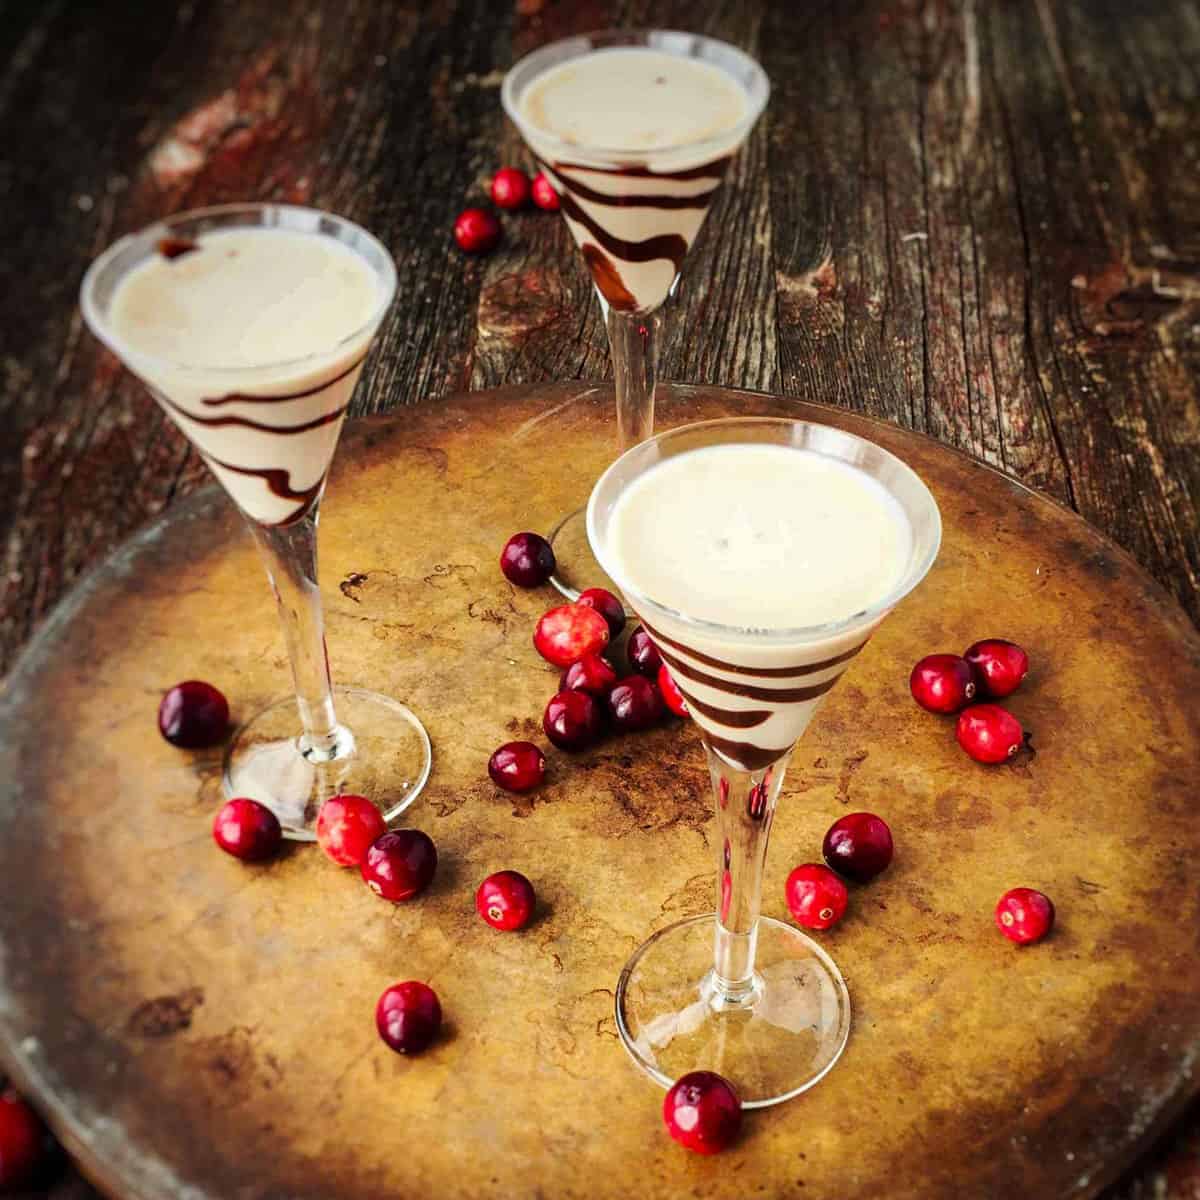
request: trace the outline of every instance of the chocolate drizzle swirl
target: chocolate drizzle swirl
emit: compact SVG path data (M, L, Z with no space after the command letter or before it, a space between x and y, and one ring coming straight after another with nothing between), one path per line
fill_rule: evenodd
M339 382L354 372L363 362L366 356L366 352L355 360L339 374L310 387L296 392L270 395L258 395L242 393L229 393L223 396L202 399L204 406L216 407L234 403L259 404L280 403L304 398L314 395Z
M769 710L736 710L724 708L701 701L691 694L686 694L685 698L689 707L726 727L744 729L756 727L766 722L772 714Z
M568 191L564 191L560 198L561 207L565 214L588 230L600 245L611 254L628 262L643 263L661 259L671 261L677 274L680 270L688 249L687 241L680 234L663 234L639 241L625 241L612 235L586 212Z
M645 208L661 210L673 210L706 209L719 188L719 184L706 191L685 196L658 195L635 193L606 193L591 188L574 178L562 179L563 190L568 189L573 196L604 206Z
M663 644L671 646L699 662L715 668L761 678L790 678L817 673L844 662L848 661L860 653L870 639L869 636L860 643L844 653L822 661L772 668L750 667L720 659L695 650L689 646L660 632L643 619L643 626L661 650Z
M290 472L284 468L251 468L228 463L205 454L204 458L212 465L244 476L262 478L272 493L281 499L299 501L299 507L295 512L275 524L282 526L291 524L299 520L309 512L322 492L326 481L325 473L309 488L298 490L291 486Z
M659 650L664 660L669 663L674 673L692 681L729 695L781 704L801 702L814 699L830 690L840 677L841 672L831 678L812 685L784 688L768 688L710 675L694 667L660 645Z
M705 731L703 736L713 748L736 765L751 771L759 770L768 766L787 753L791 746L776 748L760 747L752 743L721 737Z
M634 311L638 308L636 299L625 286L616 267L600 248L590 243L585 243L581 249L594 281L599 290L611 307L619 311Z
M185 419L207 427L217 427L236 426L263 432L278 434L286 436L304 433L341 419L349 407L347 404L311 420L297 425L273 425L238 416L231 415L211 417L204 417L193 414L175 403L158 391L153 392L160 403Z
M727 155L687 169L670 172L656 172L645 166L632 164L614 167L601 167L581 163L557 162L552 165L552 170L557 174L562 171L575 171L635 178L680 181L689 181L708 178L722 179L734 156Z

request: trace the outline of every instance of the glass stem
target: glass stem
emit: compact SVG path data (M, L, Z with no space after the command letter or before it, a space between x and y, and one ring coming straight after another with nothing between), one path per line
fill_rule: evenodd
M276 600L291 665L302 728L301 751L309 761L329 761L339 755L339 728L335 713L324 630L323 608L317 581L317 532L319 505L315 504L303 517L287 525L269 526L250 521Z
M717 915L714 947L713 1002L727 1008L753 1001L757 925L760 912L763 877L770 830L791 750L763 769L748 771L734 767L705 743L716 806L718 841Z
M662 318L660 310L640 314L620 311L605 304L607 325L616 394L619 451L623 452L653 435L654 421L654 398L658 361L658 339Z

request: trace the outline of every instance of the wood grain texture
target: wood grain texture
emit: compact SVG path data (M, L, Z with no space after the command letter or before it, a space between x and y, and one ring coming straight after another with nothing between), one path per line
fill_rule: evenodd
M147 519L206 478L182 438L83 330L74 299L86 263L114 237L162 212L230 198L273 197L334 207L379 232L397 259L403 288L354 403L359 414L436 400L463 386L607 376L609 362L598 308L562 221L533 211L507 219L505 244L487 260L466 259L451 244L449 226L460 207L483 198L491 169L524 153L499 110L499 78L515 56L553 37L611 24L656 21L727 37L759 55L775 92L692 254L663 348L663 377L765 388L879 415L971 451L1068 503L1131 551L1200 621L1200 10L1185 0L870 0L862 3L597 0L440 2L169 0L149 5L5 0L0 18L0 671L72 581ZM1163 1169L1169 1200L1200 1190L1195 1132ZM1152 1195L1149 1177L1129 1183L1129 1198Z

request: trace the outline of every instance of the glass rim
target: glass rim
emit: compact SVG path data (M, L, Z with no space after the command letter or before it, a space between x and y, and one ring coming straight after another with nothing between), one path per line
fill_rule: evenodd
M587 540L602 568L640 612L642 606L654 613L711 635L741 642L793 643L826 640L880 620L921 583L936 559L942 542L941 512L931 491L918 474L898 456L867 438L835 426L801 418L769 417L722 417L678 426L658 434L622 453L598 478L589 497L586 514ZM738 428L769 426L811 426L867 446L885 456L916 484L927 503L934 522L928 546L916 564L905 570L897 584L875 603L846 617L811 625L778 628L732 625L692 615L661 603L630 585L623 573L615 569L608 547L597 533L598 497L606 481L626 459L651 443L660 445L673 439L724 426Z
M523 55L506 73L501 88L501 100L505 111L530 146L535 138L558 152L596 157L614 164L638 165L654 156L675 155L710 147L715 149L727 145L732 138L740 145L761 115L770 97L771 88L769 79L760 63L751 55L731 43L707 35L672 29L635 27L612 27L557 39ZM748 104L747 114L740 122L720 134L651 150L615 147L568 142L523 120L514 92L516 72L542 57L551 57L553 52L573 43L585 43L594 39L647 39L653 35L677 36L718 47L742 60L750 72L762 82L762 96L756 101L745 88ZM616 42L611 46L592 46L594 50L647 47L648 41ZM551 66L567 60L557 60L538 70L535 79Z
M362 226L340 215L316 208L265 201L244 201L203 207L172 214L121 237L106 248L89 266L80 285L80 307L89 329L111 351L126 364L141 365L181 374L228 377L296 367L330 358L361 339L378 324L396 296L397 274L393 258L382 242ZM129 348L116 335L95 301L96 282L114 259L140 241L169 236L178 225L193 221L242 213L261 213L268 211L292 213L333 221L354 232L378 250L387 267L383 274L380 299L367 320L328 347L291 358L236 365L202 365L173 360Z

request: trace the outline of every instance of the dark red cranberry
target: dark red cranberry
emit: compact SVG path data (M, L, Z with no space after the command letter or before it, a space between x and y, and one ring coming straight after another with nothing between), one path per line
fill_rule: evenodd
M514 535L506 542L500 557L500 567L506 578L517 586L531 588L544 584L554 572L556 565L554 553L548 541L536 533L521 532Z
M1003 708L993 704L978 704L967 708L959 716L956 728L957 743L976 761L987 764L1001 763L1015 756L1023 743L1024 733L1019 721Z
M619 599L605 588L588 588L579 595L577 603L594 609L604 617L608 625L611 639L617 638L627 624L625 611Z
M716 1073L705 1071L695 1071L682 1076L667 1092L663 1105L663 1119L672 1138L688 1149L703 1154L717 1154L732 1143L740 1130L742 1115L740 1099L732 1084Z
M600 698L606 697L616 683L618 678L615 671L606 659L598 655L587 655L569 667L560 679L560 690L578 690L587 692Z
M235 798L228 801L217 813L213 823L213 837L219 847L231 855L245 861L260 861L275 853L282 839L281 826L274 813L258 802L247 798Z
M515 168L502 168L494 175L490 189L493 202L500 208L513 210L523 208L530 198L530 181L524 172Z
M889 826L879 817L870 813L859 812L844 815L830 827L825 836L822 848L823 857L830 867L842 875L859 882L867 882L885 870L892 861L894 850L893 838Z
M159 731L166 740L177 747L193 749L210 747L222 741L228 732L229 720L228 704L223 694L210 684L201 681L189 680L175 685L162 698L158 712Z
M376 1025L380 1036L391 1049L401 1054L416 1054L426 1049L438 1033L442 1020L442 1010L436 993L425 984L416 980L394 984L386 989L379 998L376 1009Z
M656 678L663 663L662 657L648 634L642 626L638 626L630 635L627 645L627 655L631 669L650 678Z
M1011 694L1021 683L1028 671L1029 663L1027 654L1018 644L1002 639L987 639L975 643L964 652L964 658L971 668L981 696L997 699Z
M621 731L628 732L646 729L658 722L664 714L663 700L655 683L641 675L630 675L621 680L614 686L607 699L608 711L614 727Z
M475 903L478 914L493 928L508 931L519 929L526 925L533 913L536 900L533 886L525 876L516 871L502 871L488 876L480 885L476 893Z
M1055 919L1055 908L1052 901L1041 892L1030 888L1019 887L1010 890L1002 895L995 909L995 920L1002 933L1013 942L1023 945L1038 941L1052 929Z
M589 654L598 654L607 646L610 637L607 623L601 615L591 608L577 604L566 604L551 609L540 618L533 637L534 646L543 657L558 667L566 668Z
M491 251L499 242L501 235L501 228L495 216L482 208L468 208L459 215L454 226L454 237L460 248L469 253L485 253Z
M424 832L413 829L403 829L382 834L369 848L361 863L361 874L368 887L379 896L393 902L407 901L422 892L434 877L437 864L437 853L433 842Z
M803 927L816 930L828 929L842 917L847 906L848 896L846 886L836 874L823 864L804 864L793 869L787 878L785 889L786 903L794 919Z
M526 792L542 783L545 772L545 758L541 750L534 744L527 741L517 741L504 744L491 754L488 765L488 771L491 778L498 786L512 792Z
M977 686L971 669L965 659L953 654L933 654L922 658L914 667L910 676L910 690L917 703L927 711L946 714L957 712L975 696Z
M558 692L547 704L543 719L543 728L550 741L560 748L569 751L581 750L595 743L602 736L604 729L603 711L598 700L588 692L573 690Z
M531 190L533 201L537 207L549 211L557 211L560 206L559 196L547 176L540 172L533 178Z
M670 710L678 716L686 718L690 715L686 701L674 680L667 665L663 664L660 668L657 677L657 685L665 703Z
M40 1163L46 1147L46 1132L37 1114L14 1090L0 1090L0 1191L15 1190L28 1182Z
M327 799L319 809L315 830L318 843L329 858L340 867L360 865L368 849L386 830L386 824L379 809L366 797L352 794L342 794Z

